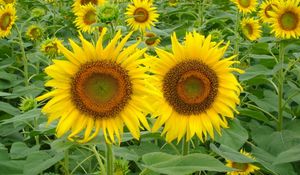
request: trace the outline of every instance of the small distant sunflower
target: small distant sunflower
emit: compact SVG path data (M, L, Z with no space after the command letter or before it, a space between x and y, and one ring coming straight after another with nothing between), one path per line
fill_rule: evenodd
M150 30L151 28L151 26L155 26L154 22L157 22L157 19L159 15L157 13L156 7L153 7L151 2L140 0L133 0L133 4L129 4L126 10L126 14L128 18L126 21L130 27L134 30L146 31L146 28Z
M53 57L57 56L60 52L58 48L58 44L61 44L61 40L60 40L56 38L51 38L53 39L48 39L43 42L41 46L41 51L45 54L51 57Z
M253 18L243 18L241 22L241 28L243 33L248 39L252 41L256 40L261 37L261 32L262 34L260 23L259 25L259 20L257 20Z
M92 4L87 4L89 5L84 6L78 11L77 11L75 15L77 16L75 21L75 25L76 25L78 29L84 32L92 33L92 32L97 28L91 25L96 24L98 19L96 9Z
M0 0L0 4L7 5L5 4L10 4L14 5L16 2L16 0Z
M238 169L238 170L230 172L227 172L227 175L249 175L260 169L260 168L250 163L242 163L234 162L230 160L226 160L227 164L225 165L232 168ZM251 154L244 151L245 150L240 150L240 154L241 153L246 156L250 158L255 159Z
M212 139L214 138L214 129L220 134L222 128L228 128L227 118L234 118L234 111L236 111L236 105L240 103L239 96L242 88L232 72L234 71L241 72L241 70L229 67L238 61L231 61L235 56L224 59L222 59L229 43L224 47L218 47L224 42L216 43L211 41L211 36L205 37L195 32L191 33L187 33L184 44L180 44L177 39L174 33L171 38L173 54L160 49L155 49L159 58L154 58L147 60L154 75L149 77L149 90L152 97L148 100L152 106L158 108L153 115L158 117L153 127L153 131L157 131L163 124L164 126L162 134L166 134L166 140L169 142L177 138L178 143L185 134L187 142L196 134L201 141L205 140L209 134Z
M273 6L278 7L279 3L279 1L277 0L268 0L264 1L260 6L260 8L259 15L260 17L263 22L268 23L270 22L270 19L271 17L269 13L271 12L269 11L273 11Z
M152 47L157 46L160 42L160 38L154 33L150 32L146 32L145 35L145 44L150 47Z
M0 38L8 36L10 34L11 30L12 27L15 22L16 18L16 11L12 4L7 4L9 5L1 6L0 7Z
M85 39L80 35L82 47L78 46L74 41L70 39L70 44L73 50L73 53L61 44L57 45L61 51L68 60L53 60L54 64L46 68L45 71L52 79L47 82L44 86L49 86L55 89L39 97L38 100L50 98L47 104L43 107L42 112L46 113L49 117L49 122L59 118L57 129L57 136L60 137L70 131L68 138L80 142L86 142L96 137L101 128L107 143L115 142L115 135L120 142L124 124L125 124L135 139L139 139L140 133L141 123L146 129L150 129L145 116L141 111L145 112L150 107L143 98L146 91L144 83L145 76L143 68L139 66L144 59L140 59L147 49L137 50L138 42L123 50L123 48L132 33L126 35L118 44L118 40L122 37L120 30L105 48L102 46L103 38L108 29L104 28L95 46ZM78 137L79 133L84 130L83 138Z
M278 7L274 6L273 5L274 11L269 12L270 16L271 16L270 20L272 29L272 33L275 33L275 36L279 38L289 39L290 38L298 38L300 35L300 8L298 5L300 2L300 0L285 0L287 1L282 1Z
M33 24L35 25L30 25L27 30L26 32L26 36L29 38L34 41L35 40L37 40L41 38L43 34L43 30L41 26L37 25Z
M74 0L73 7L73 9L74 13L75 13L81 9L82 7L87 5L90 4L94 6L98 6L104 4L105 2L105 0Z
M99 13L98 13L100 17L101 22L105 23L110 22L111 22L117 19L119 15L119 7L117 5L113 4L105 3L107 4L105 4L99 8Z
M249 13L256 10L257 1L255 0L230 0L234 3L235 3L238 8L240 12L245 13Z

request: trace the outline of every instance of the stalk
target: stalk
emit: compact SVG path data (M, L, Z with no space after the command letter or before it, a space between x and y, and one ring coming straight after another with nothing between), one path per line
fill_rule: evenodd
M114 170L113 165L113 157L112 144L106 143L106 149L107 147L106 154L106 161L107 171L107 175L113 175L113 168Z
M279 47L279 61L280 67L278 79L278 125L277 130L280 131L282 130L283 122L283 109L282 105L283 101L283 92L284 74L284 69L283 71L284 61L285 47L283 42L280 42Z

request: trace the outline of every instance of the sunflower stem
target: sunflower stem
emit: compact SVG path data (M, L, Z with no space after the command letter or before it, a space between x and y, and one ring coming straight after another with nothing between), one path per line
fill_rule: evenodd
M239 53L239 39L240 41L239 35L240 15L239 11L237 9L236 18L235 33L235 38L234 51L234 55L238 55Z
M106 143L106 149L107 147L106 152L106 161L107 171L107 175L113 175L113 168L114 170L113 165L113 157L112 144L108 143Z
M283 92L284 74L284 69L283 71L284 61L285 47L283 42L280 42L279 45L279 61L280 67L278 79L278 125L277 130L280 131L282 130L283 122L283 109L282 105L283 99Z
M184 137L182 141L182 155L185 156L183 155L188 155L189 154L189 150L190 142L186 140L186 137Z
M106 172L104 164L103 164L100 156L99 153L96 148L96 145L92 147L92 150L97 160L100 167L101 174L106 174Z
M70 174L69 171L69 151L67 148L64 152L64 163L65 173L64 171L65 175L69 175Z

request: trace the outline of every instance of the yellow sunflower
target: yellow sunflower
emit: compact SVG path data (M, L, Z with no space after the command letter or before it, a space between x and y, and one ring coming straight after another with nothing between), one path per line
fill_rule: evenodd
M225 164L229 167L233 168L238 169L238 170L230 172L227 172L227 175L249 175L260 169L260 168L250 163L242 163L234 162L230 160L226 160L227 164ZM245 150L240 150L240 154L241 153L246 156L252 159L255 159L251 154L244 151Z
M77 16L75 22L75 24L80 31L91 33L94 31L95 31L96 27L91 25L98 23L97 22L97 15L96 8L91 4L87 4L89 5L84 6L78 11L77 11L75 15Z
M73 4L73 9L74 13L75 13L80 10L83 6L85 6L89 4L93 4L91 5L96 6L101 5L105 3L105 0L75 0Z
M259 25L259 20L257 20L253 18L243 18L241 22L241 28L243 33L248 39L252 41L256 40L261 37L261 32L262 34L260 23Z
M8 36L10 34L11 30L12 27L15 22L16 18L16 11L12 4L7 4L9 5L1 6L0 7L0 38Z
M14 5L16 2L16 0L0 0L0 4L4 5L9 4L10 4Z
M151 26L155 26L154 22L157 22L157 19L159 15L157 13L156 7L153 7L151 2L140 0L133 0L133 4L129 4L126 10L126 14L128 18L126 21L131 28L135 31L136 30L145 31L147 27L150 31L151 27Z
M139 59L147 49L137 50L138 42L123 50L123 48L132 33L126 35L118 44L118 40L122 37L120 30L106 47L102 47L102 41L107 29L104 28L95 46L89 42L80 35L82 47L78 46L73 40L69 40L73 51L68 50L61 44L57 45L61 51L68 60L53 60L54 64L46 68L45 71L52 79L47 82L45 86L53 87L53 90L39 97L38 100L50 98L47 104L43 107L42 112L46 113L49 117L49 122L59 118L57 129L57 136L60 137L69 131L68 138L80 142L86 142L96 137L101 128L107 143L115 142L115 135L120 142L123 129L124 122L134 138L138 139L140 135L141 122L146 129L150 129L145 116L142 112L149 109L149 105L143 100L145 92L144 83L144 69L138 67L143 59ZM79 133L84 130L83 138L78 137Z
M238 8L240 12L245 13L249 13L256 10L257 1L255 0L230 0L234 3L235 3Z
M260 8L259 15L262 21L266 23L269 23L270 21L271 16L270 16L269 12L272 11L273 11L273 6L277 6L278 8L279 2L278 0L267 0L263 2L260 6Z
M51 56L49 57L54 57L58 55L60 52L58 48L58 45L61 44L61 40L60 40L56 38L51 38L53 39L48 39L44 41L41 45L41 51L46 55Z
M34 25L30 25L27 30L26 32L26 36L31 40L37 40L41 38L43 34L43 30L41 26L33 24Z
M289 39L290 38L298 38L300 35L300 8L298 5L300 2L300 0L285 0L287 1L282 1L278 7L274 6L273 7L274 11L270 11L269 13L271 17L270 20L272 29L272 33L275 33L275 36L279 38Z
M150 32L146 32L145 35L145 41L144 41L146 45L150 47L154 47L158 45L160 42L160 38L154 33Z
M160 49L155 49L159 58L152 58L148 63L155 76L149 76L149 85L148 89L153 93L149 100L153 107L157 107L157 111L153 114L158 117L153 127L153 131L157 131L164 124L164 128L162 134L166 134L166 139L169 143L176 138L178 142L186 135L186 141L190 140L195 134L203 141L209 134L212 139L214 138L214 129L220 134L222 128L228 127L227 118L234 118L234 111L236 111L236 105L240 103L239 96L242 88L232 72L234 71L241 72L241 70L229 67L238 61L231 61L235 56L224 59L222 59L229 43L223 47L219 46L224 42L216 43L211 41L211 36L205 37L195 32L191 33L187 33L184 44L180 44L177 39L174 33L171 38L173 54Z

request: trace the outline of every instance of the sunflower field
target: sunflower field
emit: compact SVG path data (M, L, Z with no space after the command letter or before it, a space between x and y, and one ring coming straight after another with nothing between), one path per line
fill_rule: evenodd
M0 0L0 175L202 175L300 175L300 0Z

